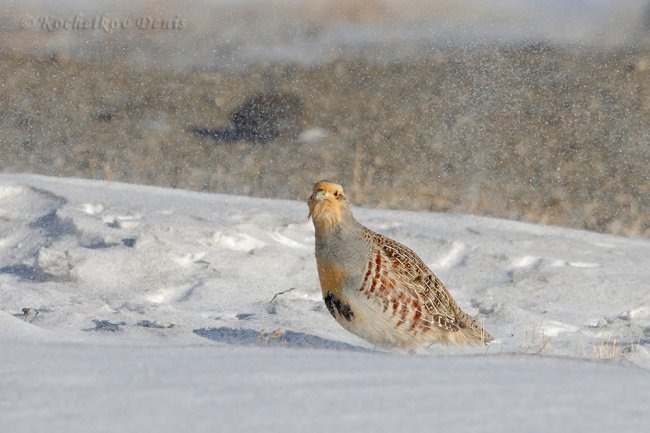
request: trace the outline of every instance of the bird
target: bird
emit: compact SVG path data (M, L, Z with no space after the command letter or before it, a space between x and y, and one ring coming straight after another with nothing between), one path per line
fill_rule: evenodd
M452 345L488 345L494 338L458 306L443 283L410 248L364 226L355 219L341 185L332 181L322 180L314 184L313 191L308 200L309 214L315 229L315 252L318 275L324 301L329 312L343 328L376 346L390 349L413 350L423 349L437 343Z

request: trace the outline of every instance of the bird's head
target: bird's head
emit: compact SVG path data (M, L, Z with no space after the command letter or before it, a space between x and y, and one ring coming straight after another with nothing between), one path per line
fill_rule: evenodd
M341 185L335 183L330 181L323 180L316 183L313 188L313 192L309 198L308 202L309 210L309 217L311 217L317 230L328 230L339 225L344 217L350 214L348 204Z

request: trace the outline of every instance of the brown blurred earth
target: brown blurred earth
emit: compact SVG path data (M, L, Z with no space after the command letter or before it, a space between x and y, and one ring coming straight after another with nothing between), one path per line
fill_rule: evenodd
M447 44L428 57L379 62L371 56L331 56L319 65L292 63L253 65L238 70L161 68L127 62L81 60L65 54L27 54L8 49L0 49L0 171L110 180L233 194L305 200L312 182L326 177L343 183L355 206L470 213L626 235L650 236L650 49L568 47L546 43L528 44L503 43L467 46ZM291 94L299 100L300 133L278 134L267 140L238 139L218 141L189 132L188 127L228 128L238 107L257 94Z

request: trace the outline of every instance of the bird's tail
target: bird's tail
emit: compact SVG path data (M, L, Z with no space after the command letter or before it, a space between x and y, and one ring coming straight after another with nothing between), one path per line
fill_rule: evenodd
M485 329L482 325L478 323L461 310L458 318L460 323L464 325L460 331L467 340L467 344L478 344L486 346L490 344L494 339Z

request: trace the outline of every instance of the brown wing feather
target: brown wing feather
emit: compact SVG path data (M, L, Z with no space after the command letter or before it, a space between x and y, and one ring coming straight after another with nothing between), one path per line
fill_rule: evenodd
M467 327L473 328L480 333L485 332L457 306L441 280L433 274L419 257L409 248L391 239L367 229L366 235L381 254L382 265L388 270L382 277L381 286L393 289L397 294L387 301L393 304L393 309L396 313L410 303L418 309L412 319L424 325L435 326L454 332Z

